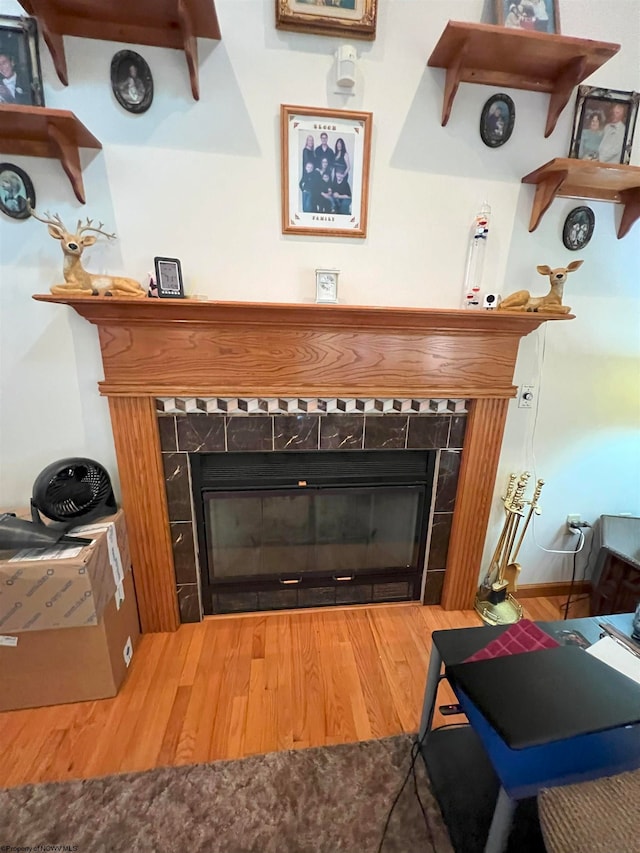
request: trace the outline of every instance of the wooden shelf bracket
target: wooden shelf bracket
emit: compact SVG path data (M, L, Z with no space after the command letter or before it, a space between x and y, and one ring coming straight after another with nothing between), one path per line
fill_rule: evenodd
M466 41L461 48L455 60L446 70L445 86L443 100L443 108L441 126L446 126L448 122L453 102L457 93L460 82L463 80L464 63L468 50L468 41Z
M188 67L192 94L195 101L200 100L199 85L198 52L197 40L193 23L193 18L188 4L188 0L178 0L177 7L178 18L183 41L183 45Z
M536 188L529 227L529 232L535 231L543 215L550 206L568 175L568 171L556 171L541 179Z
M621 192L621 198L624 205L623 213L617 234L619 240L626 235L634 224L640 217L640 187L636 188L628 189Z
M67 135L63 124L57 122L51 117L47 123L47 134L51 144L55 150L65 172L69 179L77 199L84 204L86 200L82 176L82 171L78 146Z
M586 76L587 56L577 56L569 62L556 81L550 97L547 119L544 136L548 138L555 128L558 119L572 95L574 88Z

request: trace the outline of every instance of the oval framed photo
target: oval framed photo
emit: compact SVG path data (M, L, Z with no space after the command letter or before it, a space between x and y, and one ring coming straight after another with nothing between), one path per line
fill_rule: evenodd
M587 206L582 206L572 209L566 218L563 228L562 237L564 246L571 251L577 251L583 249L589 242L593 234L595 223L595 216L591 208Z
M30 218L27 201L33 209L36 205L36 197L32 182L27 173L12 163L0 163L0 211L13 219L25 220Z
M111 63L111 83L113 92L119 104L129 112L140 114L148 110L153 100L153 78L149 66L142 56L131 50L122 50L115 54Z
M480 121L480 136L485 145L494 148L498 147L506 143L512 135L515 121L515 104L509 96L503 93L498 93L487 100L483 108Z

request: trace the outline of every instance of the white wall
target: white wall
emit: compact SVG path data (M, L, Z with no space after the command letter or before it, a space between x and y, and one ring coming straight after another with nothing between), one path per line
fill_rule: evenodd
M87 206L79 205L57 160L4 156L28 171L36 188L38 209L57 211L66 222L88 215L100 219L120 237L114 246L98 245L87 254L88 268L145 279L155 254L181 257L187 290L221 300L314 301L314 268L328 266L340 268L340 300L350 304L459 307L469 228L480 203L486 198L494 210L485 266L485 288L505 293L524 287L543 293L546 283L535 271L536 264L563 265L576 257L561 245L562 223L577 201L556 200L535 233L527 233L533 190L519 178L550 159L568 153L574 101L566 108L549 140L543 138L548 96L511 90L518 114L512 139L500 149L485 148L477 132L482 105L498 89L461 84L447 128L440 127L444 72L425 65L448 19L480 21L484 11L482 0L385 0L379 3L378 36L373 43L357 42L362 80L355 98L331 93L332 54L341 40L275 30L273 0L216 0L223 40L200 42L201 101L192 101L184 56L178 51L140 47L154 74L155 98L150 111L138 117L121 110L110 91L110 57L125 44L65 38L71 86L59 84L45 45L41 49L46 105L72 110L103 143L102 152L82 151ZM499 495L509 472L530 468L547 481L535 537L546 547L573 547L573 541L558 536L568 512L580 512L589 522L606 512L640 512L640 222L623 241L614 237L620 207L592 202L596 217L595 237L581 254L585 265L570 278L564 295L578 317L573 322L553 323L523 341L515 382L535 382L540 391L534 439L534 414L511 402L487 551L492 550L501 520ZM35 303L30 297L60 280L61 252L40 223L1 217L1 328L0 505L24 503L41 468L64 455L89 455L116 472L107 404L95 388L102 375L96 329L66 307ZM372 111L374 123L367 240L284 236L280 228L279 108L281 103ZM622 43L622 51L587 81L612 88L640 89L640 0L560 0L563 33ZM567 578L571 560L536 550L530 540L522 551L523 583ZM15 0L0 0L0 13L20 13ZM632 163L640 164L640 130Z

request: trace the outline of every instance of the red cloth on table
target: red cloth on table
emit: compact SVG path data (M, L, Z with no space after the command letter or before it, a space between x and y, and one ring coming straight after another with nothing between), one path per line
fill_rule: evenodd
M470 662L543 649L556 647L560 645L556 640L545 632L530 620L524 619L512 625L498 637L473 655L467 658L464 662Z

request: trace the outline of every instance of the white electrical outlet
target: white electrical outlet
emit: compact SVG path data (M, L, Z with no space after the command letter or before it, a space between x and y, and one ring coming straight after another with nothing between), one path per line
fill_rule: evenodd
M581 514L569 514L567 517L567 532L574 533L574 531L571 527L572 524L576 525L581 523Z
M535 394L535 385L522 385L519 392L518 403L519 408L532 408Z

